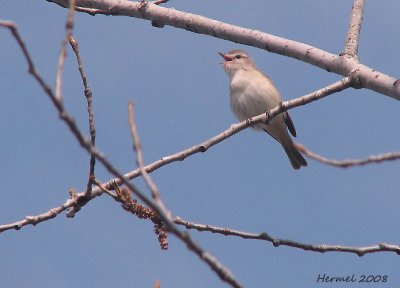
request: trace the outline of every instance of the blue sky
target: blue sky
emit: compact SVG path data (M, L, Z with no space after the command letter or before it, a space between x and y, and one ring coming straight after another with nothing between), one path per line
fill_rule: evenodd
M230 42L169 27L155 29L146 21L128 17L94 16L76 13L74 34L79 42L85 70L93 93L98 147L114 165L126 173L136 167L127 120L127 101L135 101L136 118L146 164L201 142L223 131L236 121L229 109L228 79L219 63L221 59L217 53L239 48L247 50L261 69L271 77L286 100L301 96L337 81L341 77L296 60ZM346 169L328 167L310 159L308 168L294 171L280 146L268 136L248 129L228 139L206 152L167 166L152 173L167 207L176 215L191 221L257 233L265 231L276 237L308 243L365 246L381 243L399 243L399 161ZM71 283L78 287L152 287L158 278L162 287L217 287L224 286L213 272L179 241L171 235L167 252L160 250L151 223L132 217L106 195L87 204L72 220L63 214L48 222L1 234L0 260L2 287L70 287ZM86 189L89 158L59 119L53 106L27 71L27 66L14 40L3 28L0 32L0 66L2 70L0 108L0 177L3 189L0 195L0 223L4 224L42 213L63 203L68 197L68 188ZM245 287L318 287L316 280L320 273L335 276L388 275L388 285L369 283L375 287L394 287L400 283L398 268L399 256L394 253L377 253L359 257L352 254L334 253L321 254L285 247L275 248L269 243L190 231L193 238L231 270ZM291 110L298 134L297 140L315 152L334 159L358 158L399 150L400 114L395 100L370 91L350 89L309 105ZM167 6L306 43L336 54L343 49L352 1L243 1L172 1ZM0 2L0 18L16 22L41 76L53 86L67 10L46 1L13 0ZM399 50L399 1L370 1L366 4L359 51L360 62L394 77L398 76ZM87 116L82 88L73 53L69 50L64 72L63 93L66 106L83 131L87 131ZM98 163L95 174L102 182L112 178ZM132 182L148 194L140 178Z

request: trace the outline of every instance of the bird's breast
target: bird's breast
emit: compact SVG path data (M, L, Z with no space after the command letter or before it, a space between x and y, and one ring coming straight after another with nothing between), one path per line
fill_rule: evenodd
M230 99L232 111L241 120L258 115L277 106L280 101L280 96L278 91L270 80L262 74L257 71L242 70L237 72L231 80L230 89Z

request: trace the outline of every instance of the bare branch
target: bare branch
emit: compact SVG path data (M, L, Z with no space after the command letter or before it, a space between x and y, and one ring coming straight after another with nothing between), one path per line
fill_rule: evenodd
M75 54L77 59L78 67L82 80L84 88L84 94L87 101L88 120L89 124L90 141L92 146L95 147L96 137L96 132L94 120L93 104L92 106L93 101L92 92L88 84L86 76L84 72L79 51L79 46L77 41L71 34L69 37L69 42ZM91 193L92 185L95 178L95 166L96 160L93 154L91 152L90 158L89 171L89 175L86 192L87 194Z
M346 77L353 71L357 71L357 82L353 82L354 87L361 88L367 88L395 99L400 100L400 81L365 65L359 63L357 59L333 54L306 44L283 38L256 30L244 28L201 16L176 10L176 9L163 7L147 2L134 2L125 0L121 0L117 2L113 0L76 0L77 7L76 10L94 15L98 13L106 15L114 15L134 17L149 20L156 23L158 28L167 25L193 32L255 47L302 61L318 67L329 72L333 72ZM68 8L68 1L64 0L46 0Z
M151 193L154 200L162 209L166 210L161 198L159 191L157 187L149 175L144 168L144 163L141 144L140 139L138 135L134 119L134 111L133 106L134 106L133 102L129 102L128 105L129 120L129 124L131 132L131 135L133 139L133 147L136 152L137 156L137 164L139 168L140 173L143 177Z
M105 187L105 185L102 185L98 179L94 179L93 182L93 184L97 186L101 191L105 193L111 197L115 200L118 201L118 196L114 193Z
M58 100L58 101L62 101L62 75L64 63L65 62L67 45L69 37L72 35L73 23L73 19L75 8L74 10L75 4L75 0L71 0L70 2L69 0L69 10L67 19L66 24L66 34L62 42L61 49L59 57L57 72L56 79L56 84L55 95Z
M394 252L400 255L400 246L390 244L382 243L375 245L364 247L355 247L336 245L332 245L320 244L316 245L310 244L306 244L290 240L275 238L264 232L258 234L239 231L228 228L224 228L210 225L199 224L187 221L177 217L173 220L176 224L185 226L188 229L195 229L201 232L208 232L225 235L234 236L246 239L260 240L272 243L274 247L285 246L302 249L307 251L311 251L323 253L328 252L338 252L353 253L362 256L369 253L382 252Z
M45 92L47 94L52 92L51 88L49 87L37 72L24 42L20 36L17 27L13 22L7 21L0 21L0 27L9 28L13 36L16 40L18 44L21 49L24 56L28 64L28 71L36 80ZM59 102L52 99L54 105L59 105Z
M23 227L27 225L31 225L35 226L37 224L51 219L54 218L65 210L69 207L70 207L76 204L74 203L77 199L71 199L64 203L64 204L57 207L53 208L46 212L35 216L27 216L23 219L19 221L12 223L8 224L0 225L0 233L1 233L8 230L19 230Z
M110 191L106 190L99 182L95 181L95 182L98 187L97 192L86 196L86 193L77 193L75 189L71 187L70 192L71 198L67 200L61 205L57 207L51 209L46 212L40 214L35 216L27 216L23 219L19 221L12 223L8 224L0 225L0 233L4 232L8 230L18 230L25 226L30 225L36 225L54 218L66 210L71 210L67 213L67 217L72 218L76 212L78 212L82 206L83 206L88 202L99 196L104 192L114 198L115 201L118 198Z
M386 161L391 161L395 160L400 159L400 152L395 152L378 155L369 156L368 158L364 159L356 159L338 160L334 160L328 159L324 157L314 153L309 150L303 145L296 143L296 147L298 148L300 152L315 160L325 164L333 166L338 167L346 168L354 166L361 166L374 163L380 163Z
M28 64L28 70L31 75L33 70L34 72L34 66L32 61L30 57L25 44L23 40L20 36L18 32L18 30L16 24L10 21L0 21L0 27L6 28L10 30L13 36L16 40L18 44L21 49L24 56Z
M349 24L344 51L340 55L345 55L349 57L357 57L358 53L358 50L360 34L363 17L363 13L365 2L365 0L354 0L353 4Z

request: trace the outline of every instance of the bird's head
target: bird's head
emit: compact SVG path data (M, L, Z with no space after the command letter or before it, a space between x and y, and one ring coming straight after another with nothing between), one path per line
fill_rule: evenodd
M242 50L232 50L232 51L225 53L217 52L226 60L222 63L224 66L225 71L230 75L231 75L235 74L238 70L243 69L247 69L254 68L255 64L254 63L246 52Z

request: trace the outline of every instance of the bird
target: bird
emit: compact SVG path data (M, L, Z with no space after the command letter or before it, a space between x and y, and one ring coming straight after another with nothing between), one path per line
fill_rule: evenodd
M226 60L222 63L225 71L229 77L230 95L230 106L232 111L238 120L242 121L261 114L274 108L279 105L282 101L281 95L276 87L269 77L260 71L249 55L249 54L242 50L233 50L226 53L217 52ZM296 138L296 130L289 113L286 111L271 119L268 123L258 123L253 126L254 129L262 130L266 132L281 144L289 159L293 168L298 169L303 166L307 166L307 162L296 147L287 130Z

